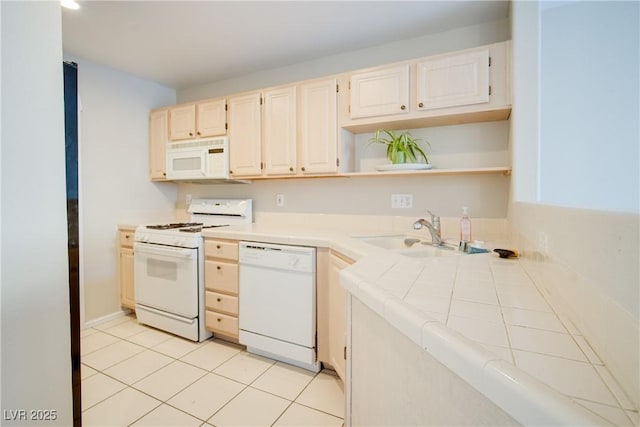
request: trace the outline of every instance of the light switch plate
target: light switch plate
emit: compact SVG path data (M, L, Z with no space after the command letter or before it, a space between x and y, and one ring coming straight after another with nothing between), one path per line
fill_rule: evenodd
M276 205L279 207L283 207L284 205L284 195L282 194L277 194L276 197Z

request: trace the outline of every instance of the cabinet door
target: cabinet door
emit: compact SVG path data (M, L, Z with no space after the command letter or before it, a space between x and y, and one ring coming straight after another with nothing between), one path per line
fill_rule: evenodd
M351 98L350 107L350 118L357 118L409 113L409 64L374 71L352 74L350 81Z
M301 171L305 173L328 173L337 172L337 81L334 77L325 80L303 84L299 87L300 96L299 101L299 160Z
M119 256L120 264L120 301L122 306L133 309L135 308L134 287L134 272L133 267L134 263L133 254L133 249L127 248L120 248Z
M485 48L475 51L441 56L418 63L417 68L417 88L418 92L417 105L418 110L426 110L483 103L489 103L489 48Z
M261 174L261 94L259 92L255 93L229 98L229 134L230 156L230 172L234 177L249 176L257 176Z
M194 138L196 130L195 129L196 108L195 104L191 104L170 108L169 113L170 118L169 125L170 130L169 134L170 140L178 140Z
M346 307L345 303L346 299L346 290L341 286L339 274L341 270L348 266L352 263L331 253L330 259L329 284L329 305L331 308L331 314L329 326L329 331L330 363L334 368L337 374L344 380L345 376L346 332Z
M197 136L200 137L217 136L226 134L226 99L208 101L197 103Z
M166 180L166 148L168 141L168 110L158 110L156 111L151 111L149 117L149 171L151 180Z
M296 90L293 86L264 91L263 120L263 134L264 172L268 175L296 174Z

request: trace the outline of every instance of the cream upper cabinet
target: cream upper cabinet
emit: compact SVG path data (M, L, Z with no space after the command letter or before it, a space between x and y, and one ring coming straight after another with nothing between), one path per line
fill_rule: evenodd
M350 118L358 118L400 114L409 112L410 74L410 68L408 64L379 69L372 71L351 74L350 85Z
M178 106L170 108L170 134L169 136L171 140L180 140L203 137L217 136L226 134L226 99L215 99Z
M152 110L149 115L149 172L151 180L166 180L166 148L168 141L168 110L163 109L161 110Z
M234 177L261 176L261 92L255 92L228 98L229 123L230 167L230 173Z
M296 109L296 86L288 86L264 90L263 121L263 144L264 174L269 175L282 175L295 174L297 169L296 138L297 134Z
M488 47L476 50L455 54L440 55L436 57L427 59L417 64L417 110L424 110L485 103L489 103L489 60L490 56Z
M170 131L169 136L171 140L178 140L195 138L196 134L195 120L196 114L196 108L195 104L189 104L170 108L169 112L170 124Z
M227 130L226 109L226 99L216 99L197 103L196 108L197 117L196 136L203 137L225 135Z
M337 82L336 77L300 84L298 88L298 119L299 163L300 173L332 173L337 171Z

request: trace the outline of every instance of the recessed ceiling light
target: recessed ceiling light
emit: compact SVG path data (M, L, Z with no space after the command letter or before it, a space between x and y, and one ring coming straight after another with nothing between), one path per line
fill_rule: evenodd
M79 9L80 6L79 5L75 0L61 0L61 5L66 8L71 9L75 9L73 10Z

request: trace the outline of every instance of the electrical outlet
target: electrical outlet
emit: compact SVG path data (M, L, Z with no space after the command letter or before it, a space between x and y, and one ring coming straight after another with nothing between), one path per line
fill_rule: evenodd
M391 208L413 208L413 199L412 194L392 194L391 199Z
M283 207L284 205L284 194L277 194L276 197L276 205L279 207Z

